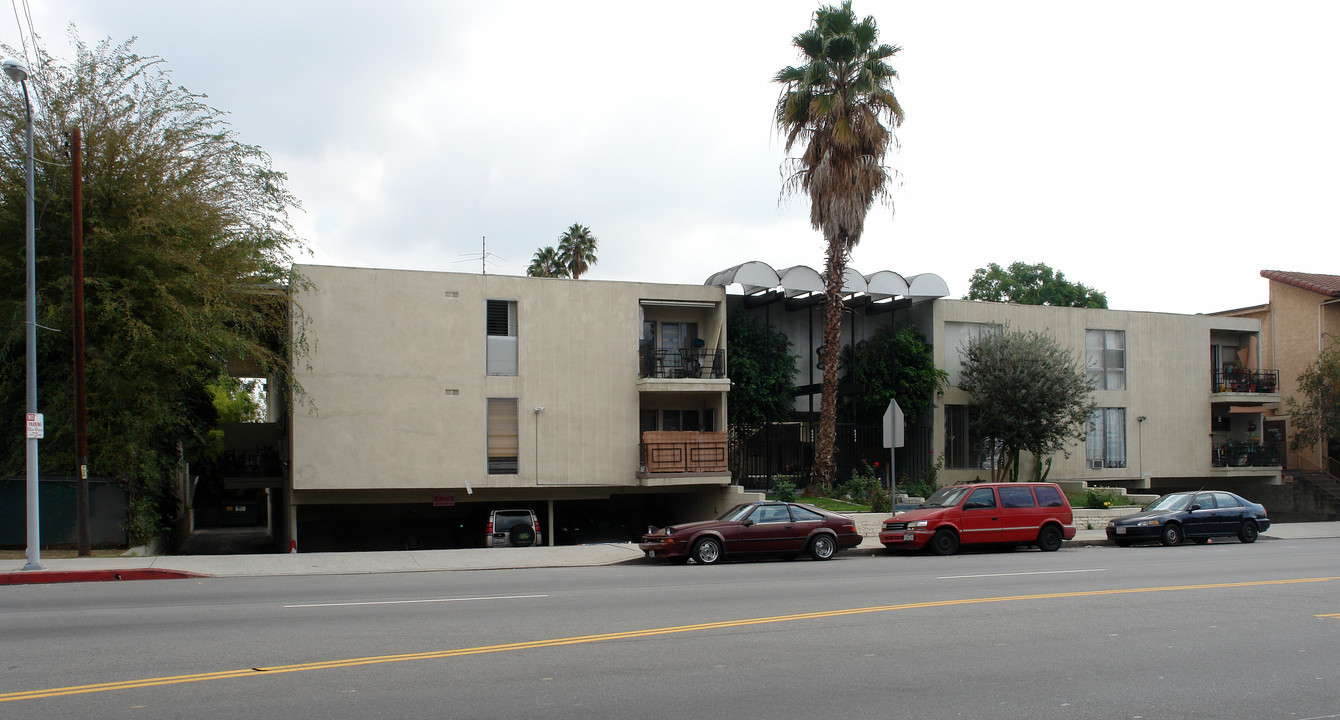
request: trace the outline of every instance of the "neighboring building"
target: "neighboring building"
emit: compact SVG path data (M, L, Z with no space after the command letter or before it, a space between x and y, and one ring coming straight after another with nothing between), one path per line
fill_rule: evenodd
M934 412L905 430L906 446L898 454L898 476L910 476L942 459L941 483L990 479L991 441L976 435L968 396L956 387L961 364L958 350L969 337L1001 327L1047 333L1072 350L1093 381L1098 408L1090 421L1087 440L1052 458L1049 480L1076 484L1083 482L1159 492L1201 486L1243 490L1281 484L1284 440L1269 435L1266 411L1280 401L1279 374L1260 358L1262 323L1260 319L1007 304L944 299L949 289L934 275L912 276L898 289L875 282L903 278L887 271L865 276L849 270L842 336L844 347L863 341L882 328L917 327L933 345L935 364L949 374L949 385L937 399ZM822 309L816 305L823 287L813 269L790 268L770 274L767 265L753 261L717 274L708 282L739 285L745 294L731 297L732 311L746 312L789 337L794 351L802 356L794 374L798 390L794 425L782 429L795 437L776 436L768 451L778 457L767 466L770 473L788 470L790 457L778 453L788 441L807 442L817 422L819 380L817 343L821 342ZM840 474L861 459L886 457L875 429L854 427L839 433ZM1023 457L1020 477L1030 477L1036 459Z
M1280 397L1299 399L1297 377L1317 359L1320 352L1330 343L1340 342L1340 276L1334 275L1263 270L1260 275L1269 280L1269 304L1219 312L1218 316L1254 318L1262 325L1260 352L1263 363L1279 370ZM1333 463L1340 455L1340 438L1332 438L1328 446L1324 445L1289 454L1288 467L1306 473L1316 473L1327 468L1335 475L1335 467L1328 468L1328 457ZM1267 411L1266 427L1281 440L1288 439L1288 414L1284 404Z
M1190 487L1241 488L1280 484L1283 444L1263 439L1265 409L1280 399L1276 372L1260 365L1258 351L1261 323L1255 319L1010 304L939 299L924 310L915 309L910 319L933 341L937 363L949 373L949 386L939 400L932 426L935 447L944 457L943 483L990 478L990 441L973 433L968 395L956 387L960 363L958 349L973 335L1002 327L1046 333L1073 351L1086 368L1098 407L1090 421L1087 440L1072 447L1070 457L1054 456L1049 481L1078 481L1161 492ZM1216 357L1237 359L1241 372L1220 373ZM1031 476L1034 458L1021 458L1021 477Z
M546 544L629 538L644 531L649 520L668 522L720 510L740 497L727 469L725 430L727 400L725 291L719 287L311 266L299 266L312 288L294 292L295 322L305 319L311 354L297 360L296 376L306 396L293 398L290 480L286 489L288 537L302 550L483 546L487 510L508 507L532 508L539 515Z

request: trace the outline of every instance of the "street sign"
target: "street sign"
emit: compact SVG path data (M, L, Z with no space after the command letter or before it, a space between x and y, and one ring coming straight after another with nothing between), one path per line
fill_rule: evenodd
M888 407L883 417L883 448L899 448L904 446L904 415L896 400L891 399Z
M449 491L434 491L433 507L451 507L455 505L454 493Z
M44 416L40 413L26 413L26 437L29 439L44 439Z

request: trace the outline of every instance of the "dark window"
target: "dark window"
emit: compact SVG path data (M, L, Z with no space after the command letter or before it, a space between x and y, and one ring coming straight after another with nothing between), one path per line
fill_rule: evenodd
M1216 505L1213 494L1208 493L1203 493L1196 496L1193 503L1199 505L1201 509L1216 509Z
M821 521L825 519L823 515L801 507L795 506L791 506L791 512L796 522L815 521Z
M1213 493L1218 509L1224 509L1239 508L1243 506L1236 497L1231 494L1220 492Z
M968 499L963 506L964 509L996 508L995 498L991 488L978 488L973 490Z
M1035 507L1033 494L1030 488L1026 486L1021 486L1017 487L1005 487L999 488L1000 500L1002 508L1026 508Z
M1049 486L1038 486L1035 490L1038 502L1041 507L1064 507L1064 502L1062 497L1056 488Z
M487 300L487 306L486 331L488 336L513 336L510 319L511 315L510 308L513 304L509 301L497 300Z

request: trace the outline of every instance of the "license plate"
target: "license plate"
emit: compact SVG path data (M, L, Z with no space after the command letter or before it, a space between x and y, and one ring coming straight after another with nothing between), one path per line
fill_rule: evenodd
M903 533L902 540L905 542L910 542L914 540L915 534L910 532Z
M655 558L656 556L656 551L652 550L648 550L650 551L647 551L647 557L650 558Z
M1125 534L1127 529L1127 528L1123 526L1119 526L1115 528L1115 534Z

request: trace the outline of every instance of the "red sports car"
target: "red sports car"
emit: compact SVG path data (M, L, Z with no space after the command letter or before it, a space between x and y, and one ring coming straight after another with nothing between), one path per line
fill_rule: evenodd
M863 541L852 519L808 505L780 502L757 502L733 506L714 520L673 525L657 529L644 536L639 546L650 557L685 561L691 558L699 565L714 564L727 555L764 554L797 556L806 552L815 560L828 560L840 550L857 546Z

